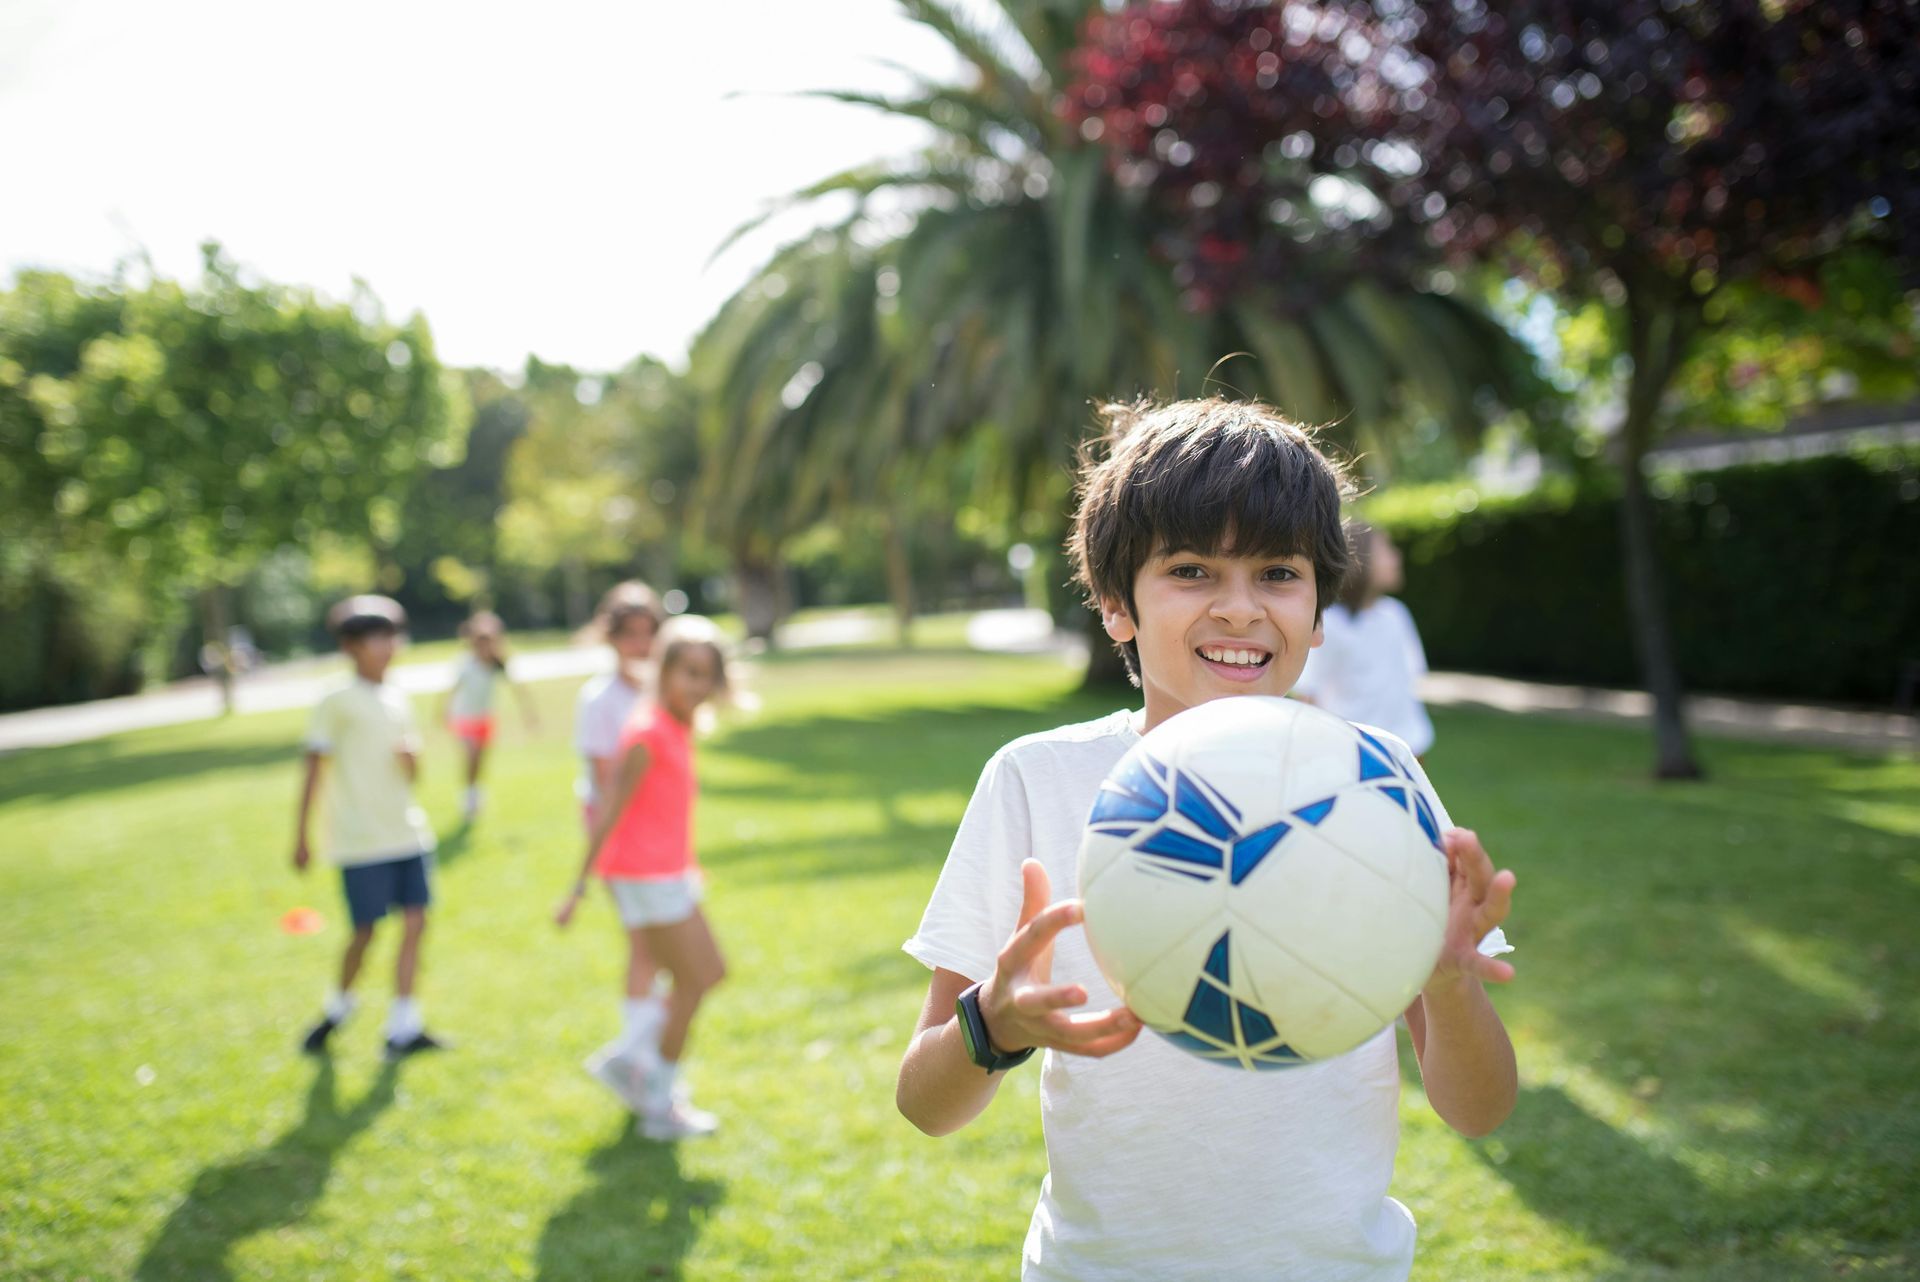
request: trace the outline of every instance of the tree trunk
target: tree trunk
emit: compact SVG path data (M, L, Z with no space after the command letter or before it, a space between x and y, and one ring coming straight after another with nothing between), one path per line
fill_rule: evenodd
M1703 773L1693 754L1685 721L1684 694L1665 602L1663 576L1654 543L1652 503L1643 469L1662 398L1689 345L1698 319L1690 304L1648 302L1630 293L1626 309L1633 368L1621 436L1623 477L1621 528L1626 601L1630 626L1643 681L1654 702L1655 777L1662 779L1698 779Z
M736 557L734 576L738 611L749 638L771 643L775 626L779 623L781 594L778 569L772 562L742 553Z
M230 621L225 585L216 583L204 588L200 596L203 642L201 653L201 667L216 679L221 696L223 715L232 715L235 710L235 686L234 658L228 640Z
M894 613L897 644L903 649L912 647L912 625L916 610L911 560L904 523L896 507L889 503L885 513L886 567L889 599Z
M587 567L584 561L577 557L567 557L562 564L562 574L564 601L563 609L567 627L576 630L586 625L590 615L591 606Z

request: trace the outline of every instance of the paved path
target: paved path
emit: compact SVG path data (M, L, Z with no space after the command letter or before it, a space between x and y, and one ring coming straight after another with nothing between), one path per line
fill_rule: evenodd
M1697 733L1879 751L1920 748L1920 716L1715 696L1691 696L1686 703L1690 728ZM1507 711L1639 724L1651 721L1652 696L1640 691L1621 691L1523 681L1473 674L1442 672L1429 674L1420 687L1421 698L1430 705L1482 706Z
M1920 750L1920 718L1898 714L1698 695L1689 701L1690 725L1700 733L1876 751ZM0 752L84 741L126 731L220 716L219 691L211 680L181 682L148 694L0 715ZM1558 685L1460 673L1433 673L1422 683L1421 696L1431 705L1483 706L1505 711L1637 724L1650 719L1651 698L1643 693ZM236 711L250 713L308 707L341 678L341 661L331 658L279 665L241 680L236 690ZM966 637L975 648L1000 651L1085 650L1085 638L1055 632L1043 611L992 609L970 618ZM869 615L848 614L788 624L780 635L781 648L800 649L864 643L879 638L889 625ZM534 681L584 676L608 670L612 661L603 646L518 653L512 660L516 679ZM396 665L389 679L411 694L436 693L451 685L454 661Z

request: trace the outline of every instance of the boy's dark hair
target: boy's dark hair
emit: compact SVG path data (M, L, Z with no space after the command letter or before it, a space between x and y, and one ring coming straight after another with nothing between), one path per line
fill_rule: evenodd
M1120 600L1138 625L1134 583L1142 566L1161 550L1189 550L1209 556L1229 547L1236 555L1309 557L1315 567L1317 614L1336 600L1348 567L1349 551L1341 526L1341 503L1352 491L1343 469L1320 450L1312 432L1258 401L1231 401L1218 397L1156 405L1148 401L1100 406L1106 431L1083 447L1077 485L1078 501L1067 547L1076 579L1097 611L1102 600ZM1140 678L1137 641L1118 645L1133 680Z
M1356 612L1370 605L1380 594L1376 589L1373 565L1373 554L1376 531L1366 523L1355 520L1348 523L1347 532L1351 561L1349 572L1339 595L1339 603Z
M406 631L408 622L405 610L397 601L383 595L363 594L347 598L334 606L328 613L327 626L330 632L340 640L353 640L379 634L396 634Z

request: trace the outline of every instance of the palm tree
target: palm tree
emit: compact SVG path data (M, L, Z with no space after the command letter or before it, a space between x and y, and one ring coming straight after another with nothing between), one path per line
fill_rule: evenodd
M1048 513L1050 534L1064 533L1067 471L1098 399L1199 393L1221 355L1252 354L1230 370L1234 390L1263 396L1301 420L1332 424L1336 442L1352 452L1380 441L1421 410L1470 438L1485 426L1487 391L1515 400L1531 367L1506 331L1467 304L1403 284L1326 277L1304 304L1250 282L1228 306L1206 314L1188 309L1166 264L1155 253L1155 210L1114 178L1106 153L1087 140L1059 106L1083 22L1098 0L1000 0L993 16L976 21L951 0L899 0L906 15L940 35L970 69L966 84L944 84L920 76L899 96L829 90L813 95L929 123L935 139L918 153L829 175L766 212L850 193L856 211L844 221L782 251L718 316L696 347L694 364L711 399L704 425L711 510L742 556L772 558L781 539L840 504L889 504L964 444L982 442L1003 499L1017 510ZM906 228L885 236L882 202Z

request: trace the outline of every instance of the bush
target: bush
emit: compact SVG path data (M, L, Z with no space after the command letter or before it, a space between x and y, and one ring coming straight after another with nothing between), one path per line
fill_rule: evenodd
M1653 478L1658 546L1681 671L1689 688L1732 693L1885 703L1892 700L1903 669L1920 657L1920 450L1907 447ZM1585 684L1635 686L1640 680L1625 609L1617 493L1581 491L1565 483L1517 498L1485 499L1453 486L1391 492L1366 505L1367 517L1390 532L1406 553L1407 584L1402 597L1417 618L1432 666Z

